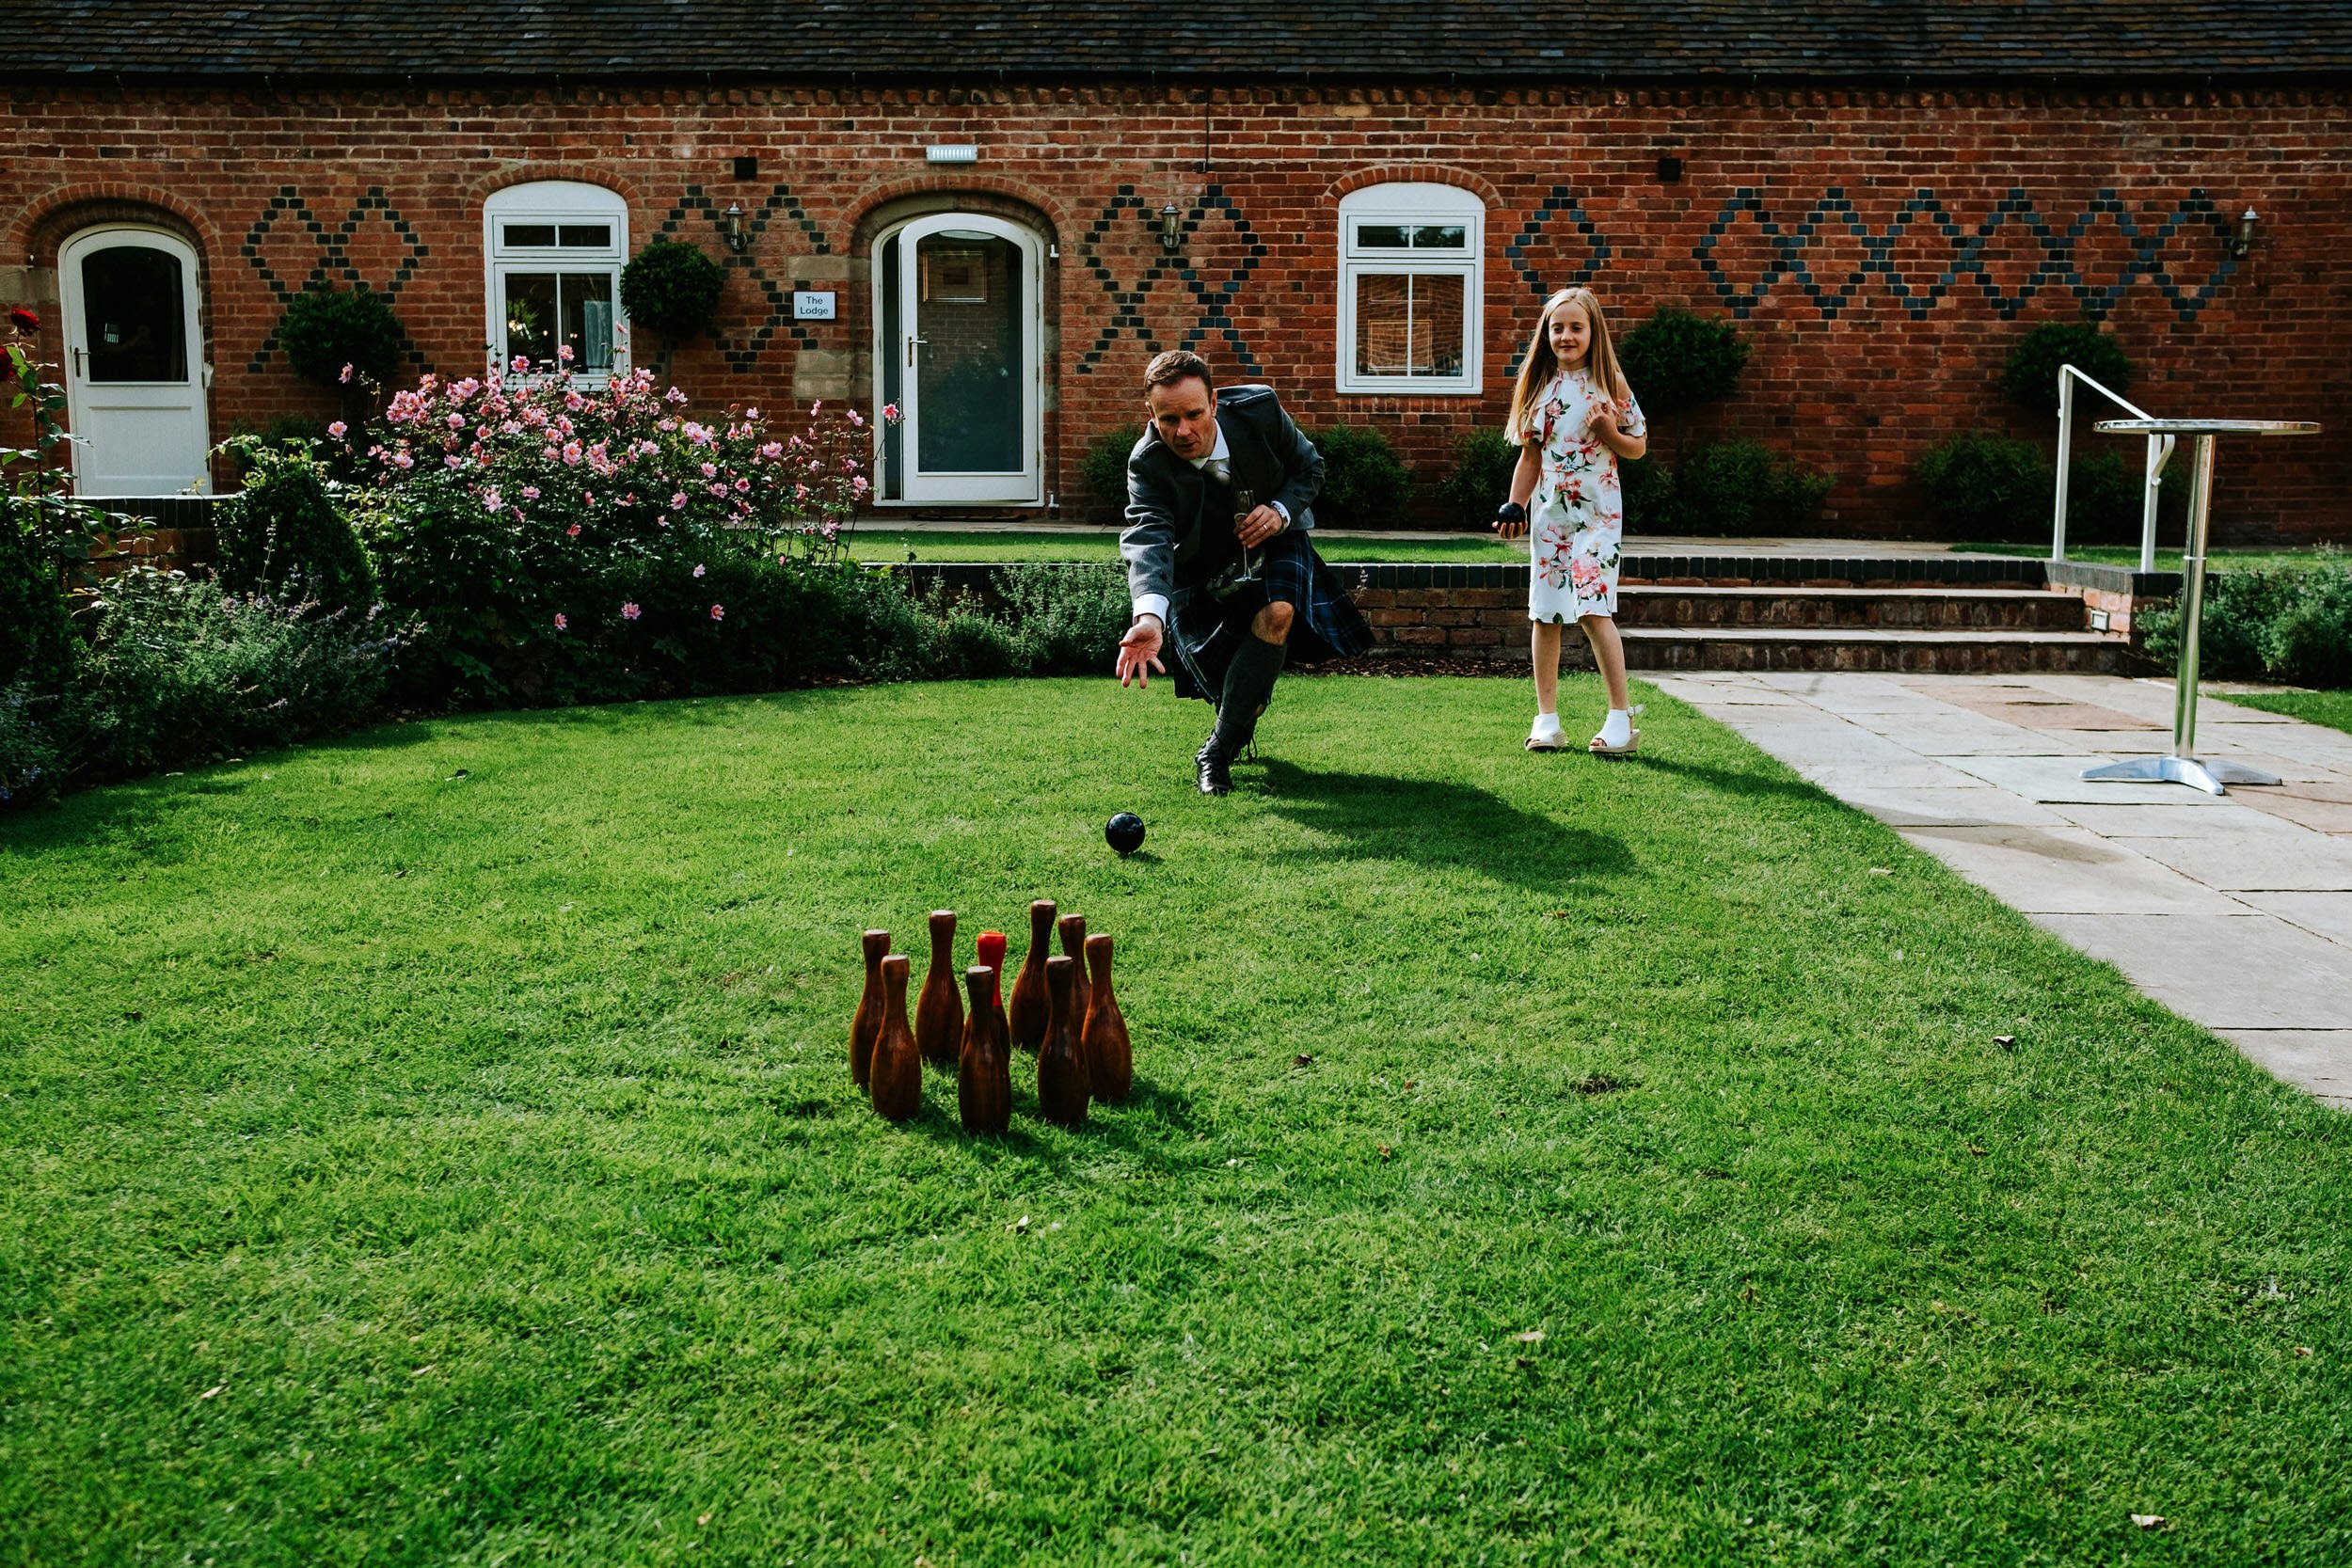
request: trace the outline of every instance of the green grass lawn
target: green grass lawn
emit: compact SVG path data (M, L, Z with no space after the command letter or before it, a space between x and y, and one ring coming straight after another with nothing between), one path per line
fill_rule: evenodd
M2352 1558L2352 1119L2301 1098L1712 723L1651 692L1641 760L1523 753L1526 689L1501 680L1293 679L1233 799L1201 800L1187 777L1205 710L1098 681L923 685L437 721L86 795L0 827L0 1563L2340 1563ZM930 908L1009 930L1041 895L1117 936L1138 1093L1071 1132L1041 1125L1019 1079L1009 1137L967 1141L942 1076L916 1121L894 1129L863 1107L843 1061L863 926L886 925L911 951ZM1149 819L1145 853L1114 859L1100 824L1120 807Z
M2343 562L2344 556L2343 549L2281 550L2277 548L2219 546L2209 550L2208 570L2280 567L2303 569ZM2068 558L2087 562L2137 567L2139 560L2138 546L2080 546L2069 544ZM2045 541L2036 544L1994 543L1967 543L1949 546L1956 551L2046 560L2050 552ZM2179 573L2183 568L2182 547L2158 547L2153 570Z
M2230 703L2285 714L2312 722L2352 733L2352 690L2293 690L2255 692L2231 692L2227 698Z
M921 562L971 562L1119 561L1119 531L1108 527L1093 533L1018 532L996 531L917 531L861 528L852 538L851 555L859 561L900 562L912 558ZM1505 544L1487 534L1466 534L1455 540L1399 540L1358 533L1343 539L1318 539L1318 547L1328 561L1359 563L1413 562L1524 562L1528 554L1524 540Z

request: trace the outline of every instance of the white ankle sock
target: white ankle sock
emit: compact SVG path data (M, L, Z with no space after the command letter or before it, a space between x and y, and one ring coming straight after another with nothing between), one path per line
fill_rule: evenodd
M1603 744L1614 748L1627 745L1631 737L1630 713L1627 710L1610 709L1599 734Z
M1560 721L1556 712L1539 711L1534 720L1534 727L1535 731L1557 733L1561 727Z

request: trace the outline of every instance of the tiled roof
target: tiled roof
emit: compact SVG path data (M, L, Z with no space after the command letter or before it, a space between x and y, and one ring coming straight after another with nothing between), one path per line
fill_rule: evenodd
M841 0L45 0L12 9L0 71L7 78L561 79L977 81L1103 77L1247 81L1426 81L1519 88L1547 83L1743 81L1906 83L2306 81L2352 78L2352 2L2328 0L1798 0L1781 4L1661 0L1593 11L1575 7L1518 8L1497 0L1202 0L1152 7L1072 0L963 0L956 5Z

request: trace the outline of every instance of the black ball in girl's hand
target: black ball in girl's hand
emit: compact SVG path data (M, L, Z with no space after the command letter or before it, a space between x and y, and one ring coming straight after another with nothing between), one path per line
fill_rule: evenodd
M1105 841L1122 857L1133 853L1141 847L1145 837L1145 825L1140 817L1130 812L1120 812L1111 817L1105 827Z

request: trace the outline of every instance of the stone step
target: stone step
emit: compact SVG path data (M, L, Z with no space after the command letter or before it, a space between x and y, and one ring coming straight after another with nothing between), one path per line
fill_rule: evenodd
M1618 614L1621 625L1777 628L2032 629L2084 630L2084 601L2076 595L2010 588L1876 588L1779 586L1694 586L1621 585Z
M1847 671L1898 673L2139 673L2139 659L2123 638L2084 631L1979 628L1961 629L1746 627L1628 625L1621 629L1629 667L1642 670L1792 671Z

